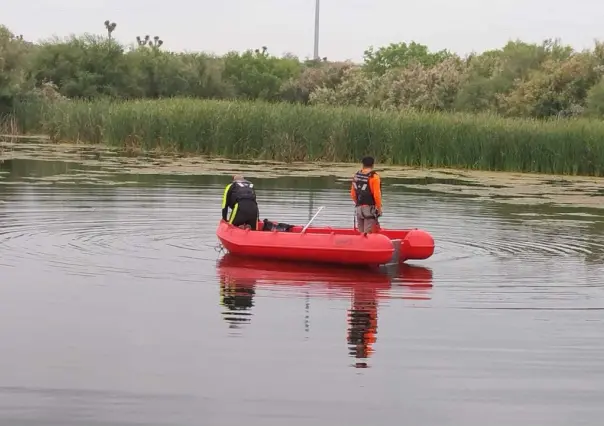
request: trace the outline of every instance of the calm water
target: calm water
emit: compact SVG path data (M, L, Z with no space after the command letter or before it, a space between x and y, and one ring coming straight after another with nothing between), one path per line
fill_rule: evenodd
M604 414L604 228L601 212L509 205L412 192L385 183L386 203L383 225L387 227L422 227L433 234L438 245L434 257L397 270L367 273L278 265L271 262L242 262L218 252L215 231L226 177L117 176L111 180L87 180L84 173L59 162L12 161L0 165L0 425L260 425L468 425L600 425ZM319 206L326 206L315 222L326 225L353 224L347 184L334 179L284 179L254 180L260 191L261 217L292 223L305 223ZM80 173L70 181L54 182L48 178L67 173Z

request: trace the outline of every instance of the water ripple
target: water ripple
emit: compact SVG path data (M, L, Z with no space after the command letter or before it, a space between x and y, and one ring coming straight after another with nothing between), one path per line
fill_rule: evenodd
M9 424L64 424L67 417L98 424L111 413L112 424L175 424L174 413L180 413L179 425L197 424L200 417L214 424L271 424L277 406L283 422L293 424L307 412L316 413L316 424L392 423L403 405L420 410L416 424L444 424L453 412L463 424L481 425L488 409L493 424L508 424L520 420L536 424L560 424L550 420L564 417L569 395L582 395L572 401L573 410L598 411L604 375L604 348L601 337L604 297L603 264L604 242L600 215L570 215L552 208L537 212L531 207L496 204L429 195L389 192L386 185L384 227L420 227L432 233L437 243L435 255L427 260L372 272L252 259L243 260L215 252L222 185L212 182L179 185L158 180L150 185L115 186L41 185L19 182L0 186L0 263L2 270L0 349L3 355L0 413L12 413ZM353 210L345 188L316 191L274 188L264 190L258 181L261 216L289 223L305 223L320 205L327 206L315 223L334 226L353 225ZM49 411L50 397L56 412Z

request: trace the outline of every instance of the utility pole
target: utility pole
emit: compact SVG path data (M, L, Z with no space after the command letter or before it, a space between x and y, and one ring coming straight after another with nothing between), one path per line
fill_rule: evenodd
M319 60L319 18L320 0L316 0L315 13L315 24L314 45L314 58L315 60Z

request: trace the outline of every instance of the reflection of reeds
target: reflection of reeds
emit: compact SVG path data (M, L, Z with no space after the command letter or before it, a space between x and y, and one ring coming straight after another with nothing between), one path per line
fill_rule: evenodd
M564 174L604 175L604 121L574 120L540 121L502 118L491 115L479 115L381 111L355 108L313 107L291 104L183 99L123 101L55 101L42 107L34 103L18 109L24 123L30 115L40 117L40 129L30 129L48 134L56 141L104 142L131 150L151 150L189 152L230 158L267 159L286 161L358 161L364 154L371 153L382 163L429 167L457 167L485 170L523 171Z
M20 133L19 129L18 129L16 117L12 116L0 116L0 137L13 141ZM0 152L2 151L2 147L0 147Z

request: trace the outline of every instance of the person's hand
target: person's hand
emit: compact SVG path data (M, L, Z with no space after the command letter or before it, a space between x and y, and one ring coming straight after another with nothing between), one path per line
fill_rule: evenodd
M377 208L376 211L378 217L381 216L382 216L382 210L379 208Z

